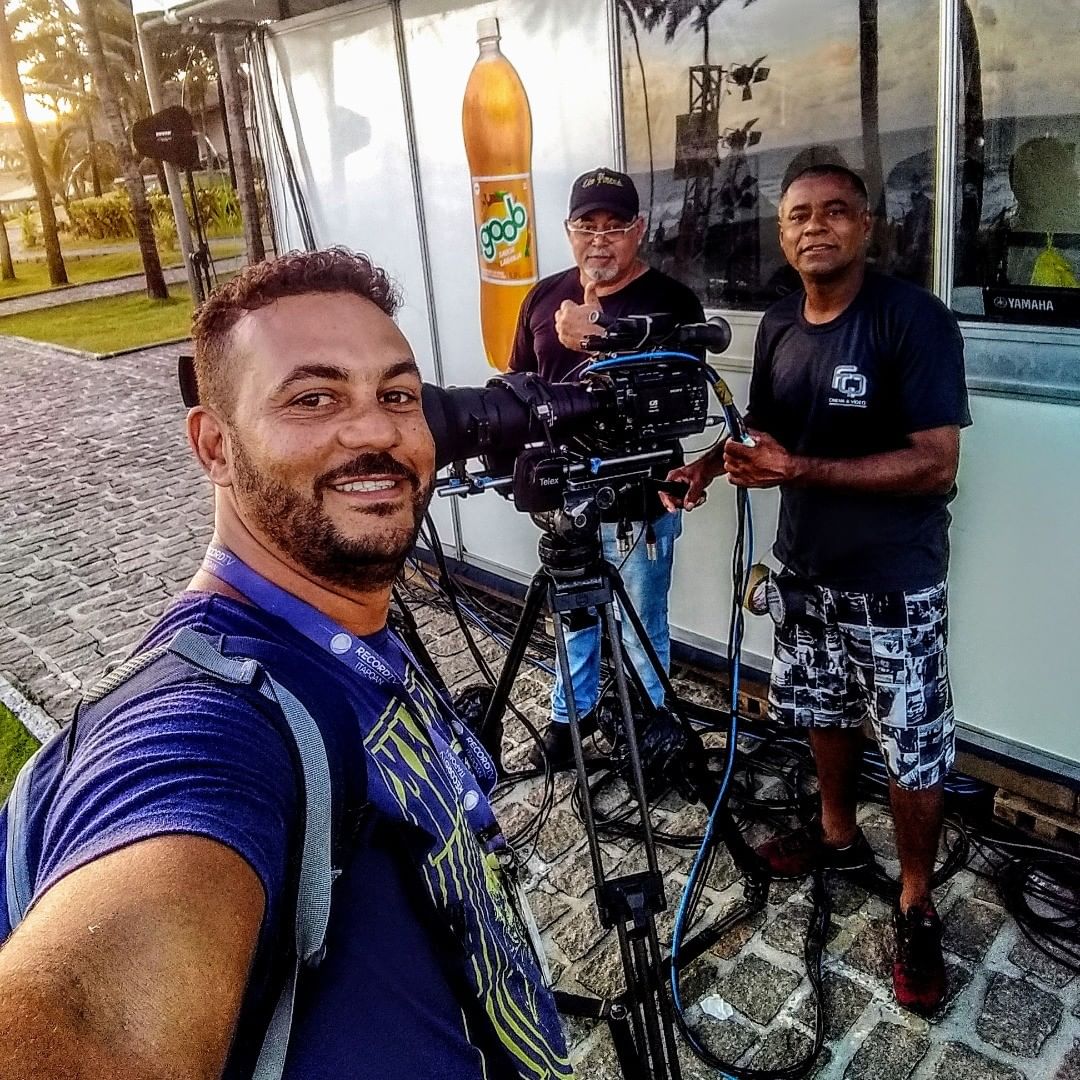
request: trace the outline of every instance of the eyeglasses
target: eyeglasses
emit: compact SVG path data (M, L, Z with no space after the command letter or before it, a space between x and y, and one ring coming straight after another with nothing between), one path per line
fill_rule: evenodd
M574 223L569 221L565 222L565 227L570 235L590 242L595 239L603 239L614 241L624 239L637 228L637 219L629 225L622 227L597 228L588 224Z

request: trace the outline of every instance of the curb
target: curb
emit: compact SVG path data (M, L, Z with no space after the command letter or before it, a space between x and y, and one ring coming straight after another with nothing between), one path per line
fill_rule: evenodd
M39 707L33 703L7 679L0 675L0 702L10 709L26 729L39 743L43 743L62 728L61 726Z

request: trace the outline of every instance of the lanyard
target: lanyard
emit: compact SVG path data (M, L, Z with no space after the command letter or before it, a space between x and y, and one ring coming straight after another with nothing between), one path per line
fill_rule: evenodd
M286 621L316 645L328 652L368 682L387 689L402 702L420 706L426 715L431 711L415 697L406 684L403 672L397 671L361 638L349 632L309 604L266 579L225 548L211 543L203 562L203 570L234 588L259 608ZM496 767L476 735L459 720L443 697L427 684L427 689L435 708L458 739L468 763L468 769L435 723L423 726L464 809L471 828L488 852L505 844L486 797L498 781ZM393 635L390 639L418 675L421 669L400 639Z

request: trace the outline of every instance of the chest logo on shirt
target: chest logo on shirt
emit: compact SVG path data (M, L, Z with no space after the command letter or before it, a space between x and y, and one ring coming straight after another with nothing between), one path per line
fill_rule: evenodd
M868 404L867 400L868 380L854 365L842 364L836 366L833 373L831 385L837 396L829 396L828 404L844 407L866 408Z

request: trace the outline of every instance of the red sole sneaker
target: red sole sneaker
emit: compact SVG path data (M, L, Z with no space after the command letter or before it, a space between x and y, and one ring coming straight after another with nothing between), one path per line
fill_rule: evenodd
M943 1001L946 987L945 968L941 949L942 925L935 909L931 906L923 909L911 909L907 913L895 912L894 923L896 930L896 956L893 966L893 982L895 999L900 1006L925 1017L935 1012Z

